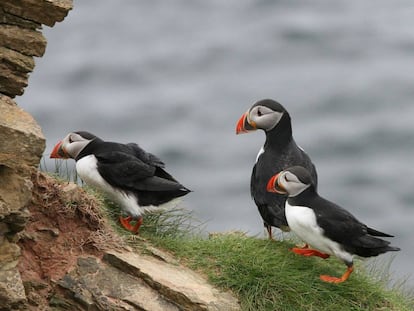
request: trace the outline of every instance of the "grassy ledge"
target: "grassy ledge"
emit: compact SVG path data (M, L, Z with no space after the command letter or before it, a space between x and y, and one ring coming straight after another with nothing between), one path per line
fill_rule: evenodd
M223 290L230 290L238 296L243 310L393 310L414 310L414 299L412 295L403 293L400 289L386 289L387 280L380 276L376 281L363 268L363 262L356 261L356 270L347 282L338 285L325 283L319 280L319 274L341 275L347 267L333 257L325 260L319 258L305 258L288 251L295 243L291 241L271 241L248 236L240 232L214 234L207 237L203 236L200 225L194 218L191 212L178 208L174 208L145 216L140 236L155 246L170 251L185 265L207 276L212 283ZM120 234L124 236L131 246L139 248L142 241L120 227L117 223L117 215L112 204L106 201L106 212ZM381 271L381 276L388 275L385 271Z
M207 276L211 283L224 290L230 290L238 296L243 310L284 310L414 310L414 296L412 292L407 293L402 285L389 289L390 274L389 267L375 265L366 270L363 263L357 260L355 264L356 270L346 282L339 284L328 284L319 280L319 274L341 275L346 267L334 257L324 260L320 258L305 258L288 251L294 245L294 241L272 241L248 236L241 232L214 234L207 237L203 233L202 225L193 215L191 211L181 209L177 206L146 215L138 237L122 228L118 223L119 209L96 192L85 187L87 191L97 197L102 204L102 210L115 230L133 247L142 251L148 243L171 252L181 263ZM57 170L55 174L64 179L71 175L73 181L78 179L65 166L63 174Z
M328 284L320 281L318 276L323 273L329 273L335 275L343 272L344 266L335 259L304 258L287 251L293 244L286 242L275 242L234 234L220 235L208 239L196 238L185 239L165 238L158 239L152 238L153 243L171 251L190 267L207 275L212 283L224 289L230 289L239 296L243 310L413 310L413 304L399 292L385 289L384 283L375 282L362 271L356 273L346 282L340 285Z

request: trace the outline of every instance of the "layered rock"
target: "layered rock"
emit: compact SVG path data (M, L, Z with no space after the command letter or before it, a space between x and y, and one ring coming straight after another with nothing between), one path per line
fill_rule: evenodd
M7 96L0 95L0 180L0 285L0 309L14 308L21 310L26 301L24 288L18 271L16 267L20 256L20 250L16 244L16 234L23 229L30 216L27 207L32 195L32 183L30 179L31 170L38 165L40 159L45 146L45 140L39 127L33 118L27 113L21 109Z
M46 46L46 40L40 31L42 24L52 26L57 21L61 21L66 16L72 5L71 0L0 0L0 7L0 154L0 310L23 310L28 305L24 287L17 267L21 253L20 249L15 243L18 238L17 233L23 230L30 216L27 207L31 199L33 185L30 178L33 169L37 168L45 146L45 140L40 128L32 117L26 112L19 108L12 99L17 95L22 95L24 90L28 83L29 74L34 68L34 56L43 56Z
M72 0L1 0L0 6L0 92L13 98L17 95L22 95L28 83L28 77L34 66L33 56L41 57L44 54L46 46L46 40L39 30L43 24L48 26L52 26L57 22L63 20L72 6Z
M223 293L214 288L203 278L187 268L179 265L163 261L152 256L139 254L127 251L120 252L114 251L105 252L103 260L93 257L79 257L75 268L58 281L59 286L65 289L63 297L55 297L52 305L59 301L65 301L65 304L89 310L118 310L173 311L185 310L192 311L233 311L240 310L237 300L230 293Z

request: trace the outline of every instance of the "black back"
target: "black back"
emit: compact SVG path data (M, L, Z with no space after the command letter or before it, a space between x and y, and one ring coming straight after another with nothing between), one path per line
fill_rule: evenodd
M304 151L297 146L292 136L291 120L287 110L276 127L266 133L266 141L264 147L264 152L260 156L252 171L250 188L252 196L266 225L277 227L287 227L287 223L284 210L285 203L287 196L274 193L266 192L266 186L269 180L272 176L289 167L297 165L305 167L311 174L312 180L315 185L317 184L317 176L316 169L309 157Z

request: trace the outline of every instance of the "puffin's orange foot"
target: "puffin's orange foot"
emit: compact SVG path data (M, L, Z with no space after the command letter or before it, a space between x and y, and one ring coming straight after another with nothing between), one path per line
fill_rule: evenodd
M135 225L133 225L129 222L133 221L132 217L130 216L124 217L120 216L119 219L122 226L127 230L132 232L136 234L138 234L138 231L143 222L143 218L141 216L138 220L137 218Z
M330 283L335 283L335 284L344 282L345 281L349 278L350 274L353 272L353 267L351 266L352 267L348 267L345 273L339 278L331 276L325 275L321 275L320 278L322 281Z
M299 255L306 256L306 257L315 256L325 259L330 257L330 255L323 253L313 249L307 248L292 248L291 251Z

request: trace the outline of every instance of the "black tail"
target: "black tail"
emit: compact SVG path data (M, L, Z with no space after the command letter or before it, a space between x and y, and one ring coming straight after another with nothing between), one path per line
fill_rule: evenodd
M158 206L162 204L166 203L176 198L181 197L187 194L191 191L186 188L182 188L180 189L169 191L137 191L135 192L137 196L138 200L138 204L141 206L150 206L148 205Z
M372 248L361 248L357 249L356 253L358 256L365 257L370 257L377 256L384 253L391 251L400 251L400 248L391 246L386 246L388 247Z
M378 231L374 229L368 227L367 229L367 233L373 236L388 237L394 237L394 236L389 234Z
M385 253L389 251L398 251L401 249L393 246L389 246L390 242L382 239L367 235L365 235L354 241L352 247L353 247L352 252L357 255L364 257L369 257L376 256L380 254Z

